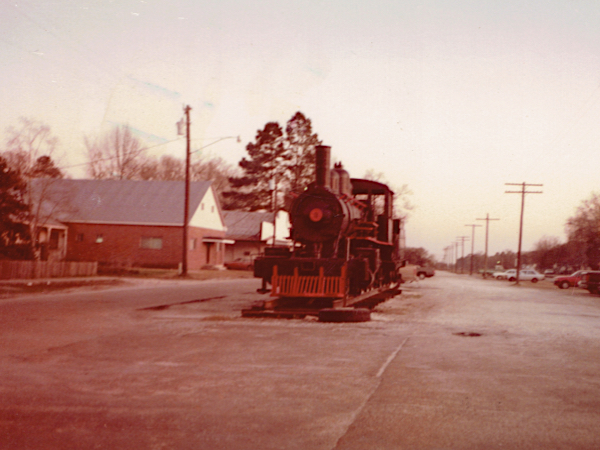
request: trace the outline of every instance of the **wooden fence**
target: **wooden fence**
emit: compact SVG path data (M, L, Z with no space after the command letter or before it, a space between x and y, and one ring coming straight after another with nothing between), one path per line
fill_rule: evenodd
M97 276L98 262L58 262L36 261L0 261L0 279L22 279L45 278L73 277L84 276Z

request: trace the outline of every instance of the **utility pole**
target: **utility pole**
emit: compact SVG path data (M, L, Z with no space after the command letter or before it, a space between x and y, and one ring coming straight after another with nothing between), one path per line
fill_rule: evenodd
M269 182L269 186L272 192L272 199L273 221L273 235L272 246L275 247L276 245L276 233L277 211L278 207L277 202L277 194L278 196L277 187L277 180L274 176Z
M458 273L458 249L459 243L458 241L454 243L454 272L457 273Z
M461 275L463 273L464 263L464 242L469 239L468 236L460 236L456 238L459 239L462 246L461 266L461 272L460 270Z
M191 107L187 105L184 107L186 131L186 155L185 178L184 214L183 221L183 231L182 254L182 267L180 276L185 277L188 273L188 232L189 210L190 180L190 115Z
M443 261L447 264L448 264L449 258L449 251L450 247L445 247L444 250L444 254Z
M468 224L464 226L468 226L472 227L472 231L471 244L472 242L471 249L470 267L470 271L469 275L472 276L473 272L473 263L474 243L475 231L475 227L479 227L482 225L472 224Z
M223 140L232 138L236 138L237 142L241 142L240 136L228 136L217 138L212 142L199 148L191 153L190 124L191 126L190 115L191 107L187 105L183 107L184 116L177 124L177 135L186 135L186 152L185 175L184 213L182 229L183 240L182 241L182 252L181 271L180 276L185 277L188 273L188 246L189 248L188 237L189 208L190 186L190 176L191 154L199 151L205 148Z
M485 219L483 219L479 218L475 220L485 220L486 222L486 235L485 248L484 269L483 278L485 279L487 276L488 247L489 225L490 220L499 220L501 219L493 218L489 218L489 213L487 213Z
M528 184L524 182L522 183L504 183L507 185L521 186L521 191L505 191L505 193L516 193L521 194L521 208L520 225L519 234L518 253L517 262L516 285L519 285L521 262L521 256L522 236L523 226L524 208L525 194L532 193L540 194L544 192L540 191L528 191L525 189L529 186L543 186L543 184Z

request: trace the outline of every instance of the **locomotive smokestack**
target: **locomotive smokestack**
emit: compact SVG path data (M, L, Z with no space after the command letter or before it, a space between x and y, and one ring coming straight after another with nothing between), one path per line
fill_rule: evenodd
M316 185L323 187L330 187L330 151L331 147L329 146L318 145L315 149L316 169Z

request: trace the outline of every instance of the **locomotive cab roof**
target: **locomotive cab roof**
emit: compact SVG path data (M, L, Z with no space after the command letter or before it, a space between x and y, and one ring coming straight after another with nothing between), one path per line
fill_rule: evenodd
M386 195L390 194L393 195L394 193L386 184L372 180L352 178L351 181L353 189L353 195L368 194L370 193L376 195Z

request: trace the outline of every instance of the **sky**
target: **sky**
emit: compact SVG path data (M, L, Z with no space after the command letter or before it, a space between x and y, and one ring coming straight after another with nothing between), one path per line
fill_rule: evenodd
M0 141L4 143L7 128L23 116L45 122L61 141L55 158L72 178L86 177L84 136L96 136L119 124L127 124L145 141L151 154L184 157L186 142L177 136L175 123L181 119L184 105L191 105L192 147L201 156L220 157L234 166L246 155L245 146L267 122L276 121L283 126L298 110L308 117L323 144L331 146L333 160L342 162L352 177L361 178L369 169L397 188L407 184L414 207L406 224L407 246L424 248L439 260L465 235L464 254L485 251L485 216L499 220L489 222L489 253L518 249L521 195L505 192L522 189L505 183L543 184L526 190L543 192L526 195L522 248L529 252L543 236L566 241L564 226L581 202L600 189L600 3L595 0L452 0L343 0L209 0L16 0L0 4Z

